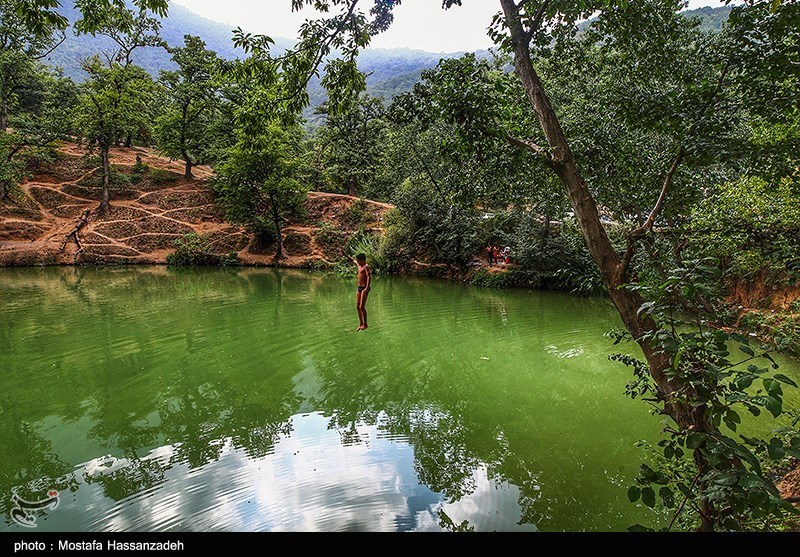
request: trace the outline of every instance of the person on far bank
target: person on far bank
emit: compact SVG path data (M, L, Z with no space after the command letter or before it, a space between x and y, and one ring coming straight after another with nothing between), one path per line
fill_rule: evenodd
M354 259L342 249L342 253L353 263L357 266L357 286L356 305L360 323L356 331L364 330L368 328L366 306L367 298L371 288L371 268L366 262L366 255L360 252Z
M489 245L485 250L487 254L488 264L491 268L493 265L495 261L494 256L494 250L493 246Z

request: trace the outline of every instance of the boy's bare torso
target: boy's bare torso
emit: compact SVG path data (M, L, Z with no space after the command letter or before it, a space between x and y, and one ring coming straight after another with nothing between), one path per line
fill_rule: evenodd
M365 264L364 266L359 265L358 267L357 286L367 286L368 282L368 278L369 266Z

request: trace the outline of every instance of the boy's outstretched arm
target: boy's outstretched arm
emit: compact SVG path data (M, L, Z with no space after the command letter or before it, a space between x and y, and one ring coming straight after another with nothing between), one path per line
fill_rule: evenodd
M356 265L357 265L357 261L351 256L347 253L344 247L341 248L341 253L352 263Z

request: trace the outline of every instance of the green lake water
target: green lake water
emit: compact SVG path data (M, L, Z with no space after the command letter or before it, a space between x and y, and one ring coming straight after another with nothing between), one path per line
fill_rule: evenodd
M57 504L28 514L38 531L229 531L233 532L444 531L461 524L479 531L621 531L633 524L662 525L653 511L627 500L626 492L647 452L636 441L658 441L660 423L643 402L624 396L631 370L606 358L613 351L633 351L633 346L615 346L603 335L620 323L607 300L524 290L498 291L427 279L376 277L368 303L370 329L356 333L355 281L328 274L267 269L177 270L147 267L130 269L0 269L0 513L0 531L27 532L14 517L15 497L35 502L58 490ZM782 373L798 378L800 365L784 358ZM786 406L798 407L798 393L787 392Z

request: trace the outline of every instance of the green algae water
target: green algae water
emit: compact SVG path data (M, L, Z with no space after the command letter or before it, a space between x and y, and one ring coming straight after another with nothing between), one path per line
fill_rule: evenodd
M0 269L0 493L1 531L77 531L384 532L407 531L621 531L634 524L663 525L653 511L628 501L626 493L647 453L636 442L659 440L660 421L643 402L624 396L630 370L607 359L609 353L634 349L614 345L603 335L620 323L607 300L522 290L498 291L426 279L376 277L368 303L369 330L356 333L355 282L335 275L270 269L147 269ZM797 379L797 363L784 360L782 372ZM798 407L798 393L787 392L786 406ZM25 502L44 501L41 508L20 512Z

